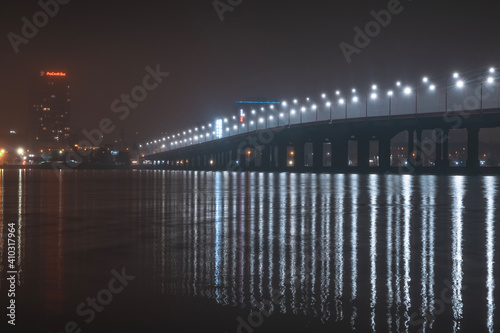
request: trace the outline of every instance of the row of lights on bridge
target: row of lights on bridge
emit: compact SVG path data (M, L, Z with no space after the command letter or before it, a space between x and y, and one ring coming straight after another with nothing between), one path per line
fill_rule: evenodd
M179 133L175 135L169 136L146 143L147 146L164 142L169 141L171 146L174 147L179 144L186 143L198 140L217 137L217 130L213 130L215 126L210 123L204 126L194 128L194 131L190 129ZM454 72L451 77L455 80L455 87L460 88L465 87L465 83L458 72ZM430 91L436 91L436 85L430 82L428 77L422 77L423 84L427 85ZM490 74L485 81L490 84L495 82L493 75L496 71L495 67L490 67L488 71ZM378 98L378 86L374 84L371 88L370 97L373 101ZM335 94L338 98L339 105L344 105L346 102L346 98L342 96L341 90L337 90ZM243 110L239 110L241 111L240 117L233 116L232 119L241 122L241 128L245 128ZM410 95L413 91L412 86L405 86L402 91L404 95ZM353 95L351 101L355 103L359 101L359 97L356 95L357 91L354 87L351 91ZM388 90L387 95L390 99L394 94L394 90ZM327 100L324 105L329 108L333 103ZM265 118L260 117L257 121L261 124L265 122ZM229 122L228 118L224 118L219 120L225 124ZM402 83L398 80L395 85L399 88L402 88ZM312 104L311 110L316 111L318 107L316 104ZM294 107L289 113L294 116L297 112ZM302 106L299 111L306 112L308 107ZM294 106L299 104L298 99L294 99L292 102ZM288 102L284 101L280 104L284 107L288 107ZM323 93L321 96L323 100L327 99L327 94ZM251 110L251 115L256 115L256 109ZM233 125L233 130L239 130L238 125ZM185 138L188 134L195 134L193 137ZM285 116L283 112L279 114L280 119ZM268 120L274 120L274 116L268 116ZM271 104L269 108L274 111L274 105ZM226 132L230 132L230 127L226 127ZM305 101L310 102L310 98L308 96ZM249 124L254 125L255 121L250 121ZM260 111L266 111L263 106ZM164 144L160 148L167 148ZM142 149L142 144L138 146ZM447 80L446 86L449 85Z

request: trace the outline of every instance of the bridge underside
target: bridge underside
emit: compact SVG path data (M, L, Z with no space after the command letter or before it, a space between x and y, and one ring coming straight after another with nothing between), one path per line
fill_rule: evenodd
M178 170L279 171L306 172L389 172L412 173L497 173L498 168L481 168L479 156L479 131L483 128L500 127L500 110L491 110L487 113L470 112L400 116L391 118L363 118L339 121L286 126L252 132L146 156L145 159L151 161L151 168ZM463 167L450 167L450 159L448 135L450 130L465 129L467 133L467 157ZM391 140L401 132L407 132L407 146L399 148L391 147ZM422 131L432 134L426 141L422 140ZM404 154L398 155L398 149L406 150Z

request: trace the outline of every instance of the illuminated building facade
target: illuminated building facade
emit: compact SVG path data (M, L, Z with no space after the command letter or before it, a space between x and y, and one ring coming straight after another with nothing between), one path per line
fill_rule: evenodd
M70 107L71 103L70 88L66 73L62 72L49 72L41 71L36 85L32 103L35 122L34 123L34 135L36 144L38 149L55 149L64 147L69 143L70 135Z

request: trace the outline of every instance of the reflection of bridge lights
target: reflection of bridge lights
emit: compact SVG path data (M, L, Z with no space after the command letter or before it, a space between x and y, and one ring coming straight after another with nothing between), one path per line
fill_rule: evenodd
M214 161L212 160L210 160L210 165L213 165Z

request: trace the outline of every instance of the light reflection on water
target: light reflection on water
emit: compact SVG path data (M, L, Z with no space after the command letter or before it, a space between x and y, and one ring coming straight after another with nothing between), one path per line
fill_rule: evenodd
M85 253L101 246L109 250L127 249L118 259L137 266L139 289L211 299L218 304L259 309L277 293L283 296L274 311L289 315L305 315L323 322L363 331L396 332L462 330L469 324L494 333L495 315L495 231L498 184L497 177L357 175L338 175L195 172L77 172L65 175L63 183L46 172L0 170L0 235L5 239L6 223L14 218L17 223L19 284L40 277L40 285L27 287L37 289L54 313L60 310L63 301L71 297L71 279ZM5 276L5 263L1 261L0 282ZM448 304L442 295L447 295L447 281L451 281ZM5 260L5 244L1 242L1 260ZM468 268L469 264L479 265L481 269ZM108 217L118 215L119 222ZM78 223L71 218L79 214ZM43 271L41 264L51 268ZM475 204L480 196L480 208Z

